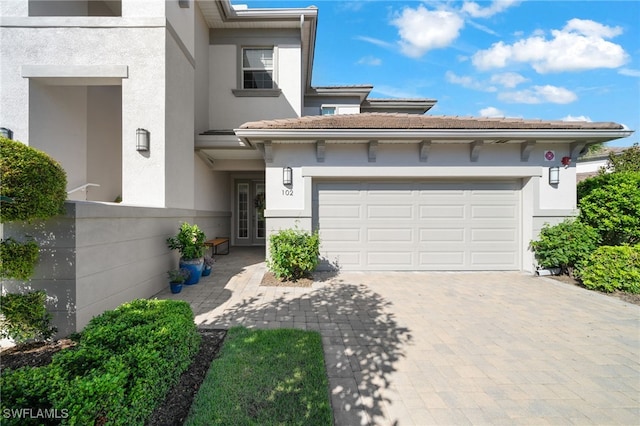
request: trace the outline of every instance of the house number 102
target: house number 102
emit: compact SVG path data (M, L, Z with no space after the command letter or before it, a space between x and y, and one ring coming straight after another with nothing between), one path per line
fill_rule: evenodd
M282 195L287 196L293 196L293 190L291 189L282 189Z

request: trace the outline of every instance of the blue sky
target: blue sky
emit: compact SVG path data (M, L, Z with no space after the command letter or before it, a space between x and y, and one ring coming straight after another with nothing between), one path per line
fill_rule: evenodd
M253 0L247 1L235 0L232 4L246 4L250 7L306 7L315 4L319 9L318 29L313 77L313 86L373 84L372 98L430 98L439 101L427 114L471 116L500 116L550 120L615 121L637 131L631 137L612 142L609 146L628 146L640 139L640 1L463 1L293 0L283 1Z

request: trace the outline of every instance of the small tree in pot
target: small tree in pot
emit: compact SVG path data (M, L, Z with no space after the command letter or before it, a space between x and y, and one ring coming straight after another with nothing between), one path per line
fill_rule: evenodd
M190 276L190 271L184 268L182 269L177 269L169 270L167 273L169 280L170 288L172 293L174 294L181 293L182 287L185 282Z
M187 268L190 272L190 278L184 283L189 285L198 283L202 273L203 265L203 256L205 251L205 247L204 243L206 239L204 232L200 230L198 226L194 224L192 225L184 221L180 227L179 231L176 236L168 238L166 240L168 247L172 250L178 250L180 253L180 268Z

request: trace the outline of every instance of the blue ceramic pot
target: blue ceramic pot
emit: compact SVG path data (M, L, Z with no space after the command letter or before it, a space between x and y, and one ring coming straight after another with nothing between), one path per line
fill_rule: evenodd
M181 292L183 285L182 283L170 283L170 287L172 295L173 294L177 294Z
M202 276L209 276L211 272L212 268L211 266L206 266L206 264L203 268L202 272Z
M204 261L201 257L200 259L186 260L181 259L179 265L181 269L183 268L189 270L190 274L188 279L183 283L186 285L192 285L198 283L202 274L202 270L204 265Z

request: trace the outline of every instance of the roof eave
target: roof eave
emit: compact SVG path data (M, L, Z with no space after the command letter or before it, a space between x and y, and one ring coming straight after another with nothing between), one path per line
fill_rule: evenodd
M580 140L590 144L628 137L634 132L630 130L572 129L541 129L537 130L527 129L252 129L241 128L233 130L237 136L244 139L256 141L263 140L278 141L313 142L319 140L393 140L402 141L425 140L460 141L488 140L515 141L529 140L540 141L554 141L568 143Z

